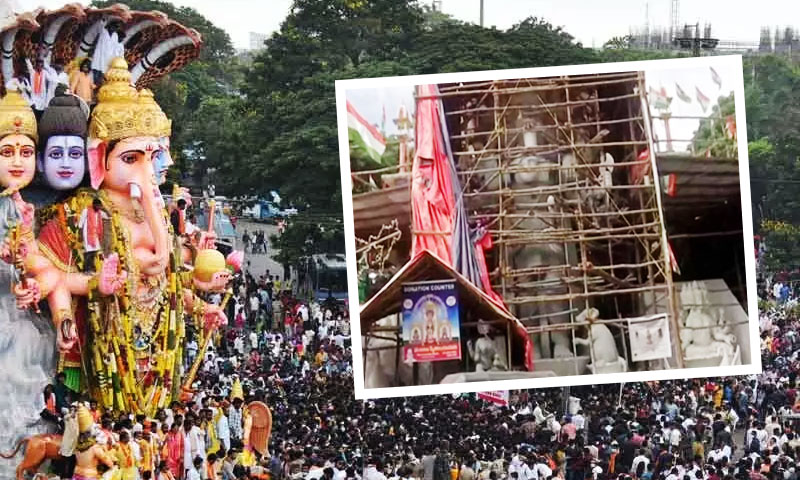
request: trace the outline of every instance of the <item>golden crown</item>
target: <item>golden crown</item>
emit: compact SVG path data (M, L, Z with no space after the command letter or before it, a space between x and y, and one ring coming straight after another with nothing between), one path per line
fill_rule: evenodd
M133 137L162 137L169 136L171 132L171 122L155 101L152 92L148 90L137 91L130 82L131 76L126 62L123 58L119 57L112 60L105 82L98 92L98 103L93 110L89 126L89 137L104 140L108 142Z
M28 136L35 140L38 140L38 135L36 118L33 111L27 102L16 89L8 89L6 94L0 101L0 138L12 134L20 134Z

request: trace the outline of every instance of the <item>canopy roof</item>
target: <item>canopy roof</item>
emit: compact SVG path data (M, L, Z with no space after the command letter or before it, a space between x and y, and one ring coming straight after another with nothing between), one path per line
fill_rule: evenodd
M487 321L498 320L504 320L512 323L514 327L524 328L523 324L503 306L497 303L480 289L453 269L445 262L428 250L423 250L408 262L392 277L388 283L362 306L360 310L360 319L362 331L366 332L370 325L391 314L400 312L403 299L402 285L406 283L433 280L455 280L459 293L459 300L466 309ZM512 329L517 332L518 328Z

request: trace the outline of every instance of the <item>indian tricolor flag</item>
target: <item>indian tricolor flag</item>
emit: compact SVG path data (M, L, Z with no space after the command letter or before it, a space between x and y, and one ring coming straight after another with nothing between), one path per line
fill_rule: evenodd
M347 100L348 125L350 142L358 148L362 148L371 158L377 162L381 162L381 158L386 146L386 141L378 130L372 125L367 122L357 111L351 103Z

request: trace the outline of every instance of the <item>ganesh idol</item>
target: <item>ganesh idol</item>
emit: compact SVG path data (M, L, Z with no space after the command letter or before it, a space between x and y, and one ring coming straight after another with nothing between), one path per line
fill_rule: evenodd
M148 90L137 91L131 84L131 74L124 59L117 58L112 61L89 122L87 146L88 167L91 189L80 189L63 202L41 212L42 225L38 237L40 251L46 252L47 261L38 263L29 282L45 297L54 293L53 285L64 285L77 305L74 314L83 354L82 362L88 374L79 380L106 410L151 414L169 402L179 389L183 339L185 334L183 318L184 309L201 310L205 319L226 322L222 310L194 296L185 295L183 251L172 232L163 207L153 161L160 153L171 130L171 124ZM85 211L96 206L109 217L107 221L98 222L92 235L84 235ZM104 239L96 255L87 255L89 243L99 236ZM83 273L89 261L95 262L95 273ZM205 243L213 244L213 234L206 234Z

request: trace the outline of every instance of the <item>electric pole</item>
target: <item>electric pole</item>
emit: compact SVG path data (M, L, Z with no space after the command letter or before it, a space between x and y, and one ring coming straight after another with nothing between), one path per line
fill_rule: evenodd
M483 27L484 25L484 0L480 0L480 26Z

